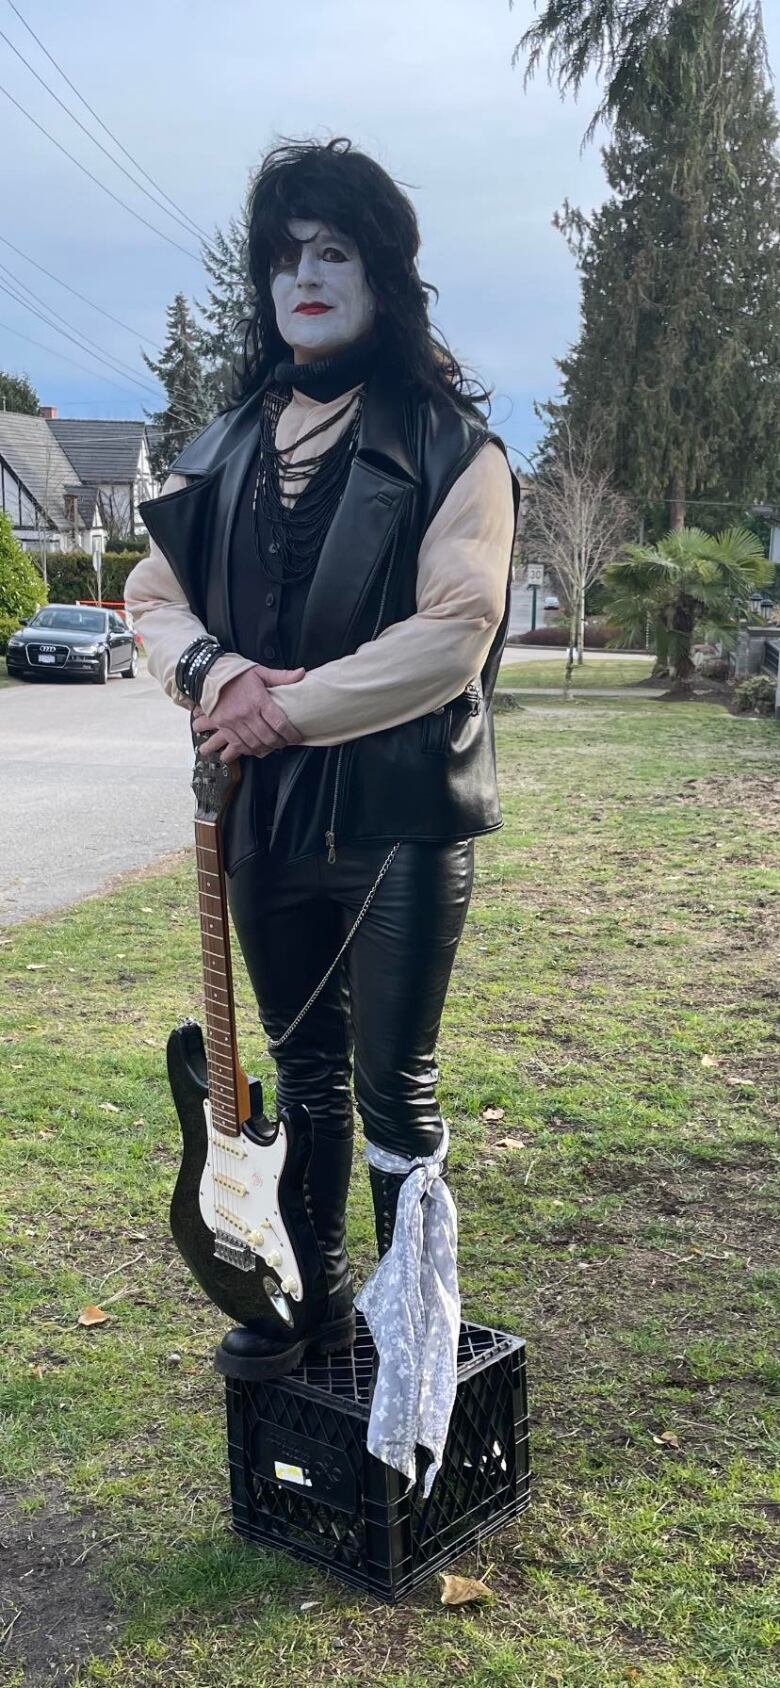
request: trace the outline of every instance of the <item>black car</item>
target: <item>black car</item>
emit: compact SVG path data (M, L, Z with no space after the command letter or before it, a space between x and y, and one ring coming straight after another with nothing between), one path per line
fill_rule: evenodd
M9 676L25 679L79 675L90 677L98 684L105 684L111 674L120 674L126 679L135 678L138 668L138 654L132 629L115 611L91 606L51 604L40 610L33 618L9 638L5 660Z

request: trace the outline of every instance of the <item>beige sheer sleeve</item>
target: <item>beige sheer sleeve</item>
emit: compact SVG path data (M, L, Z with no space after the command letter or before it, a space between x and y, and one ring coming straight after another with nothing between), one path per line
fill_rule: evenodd
M190 709L191 703L175 686L175 670L181 654L193 640L205 634L207 630L190 608L184 593L163 553L152 539L149 554L134 567L126 580L125 603L142 637L150 671L174 702ZM216 703L221 689L228 681L255 664L235 653L228 653L218 659L205 678L201 706L207 714ZM186 486L186 476L171 474L162 488L162 496Z

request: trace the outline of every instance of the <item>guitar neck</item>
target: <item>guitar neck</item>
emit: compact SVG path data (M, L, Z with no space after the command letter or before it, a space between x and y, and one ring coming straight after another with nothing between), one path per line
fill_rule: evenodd
M229 928L220 820L195 818L195 836L207 1047L209 1101L213 1125L225 1134L238 1135L250 1112L248 1081L238 1059Z

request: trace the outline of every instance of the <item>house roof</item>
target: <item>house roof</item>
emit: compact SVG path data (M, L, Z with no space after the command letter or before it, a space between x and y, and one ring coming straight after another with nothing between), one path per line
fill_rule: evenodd
M14 474L44 511L55 528L66 531L69 526L65 505L65 492L79 479L78 472L58 441L52 434L49 422L42 417L0 410L0 453Z
M96 484L132 482L136 477L144 432L146 425L143 421L60 418L52 418L46 423L67 454L82 481Z

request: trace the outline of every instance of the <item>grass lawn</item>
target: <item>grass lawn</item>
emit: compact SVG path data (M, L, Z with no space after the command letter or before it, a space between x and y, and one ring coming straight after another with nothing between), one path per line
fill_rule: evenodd
M598 653L585 653L583 664L574 664L572 679L574 689L629 686L648 677L652 670L654 658L649 656L602 658ZM566 661L564 652L553 656L514 661L509 658L501 664L499 686L530 688L563 686Z
M778 737L776 724L706 706L597 704L549 705L498 719L507 827L479 847L478 885L441 1038L442 1097L453 1126L452 1172L461 1214L463 1291L468 1316L521 1332L528 1340L535 1481L531 1511L457 1568L486 1573L494 1597L487 1607L444 1611L436 1579L394 1611L292 1562L245 1547L229 1533L221 1385L209 1361L224 1324L190 1282L167 1234L166 1207L177 1164L177 1132L161 1058L168 1028L198 1001L193 879L190 862L4 936L0 1271L6 1280L2 1457L0 1677L11 1686L68 1681L115 1688L455 1688L775 1688L780 1678L776 1527L779 1516L776 1238L780 1040L777 1021ZM372 1260L367 1179L357 1167L349 1231L359 1274ZM270 1067L242 984L243 1059L266 1077ZM76 1324L86 1303L100 1303L111 1319L94 1330Z

